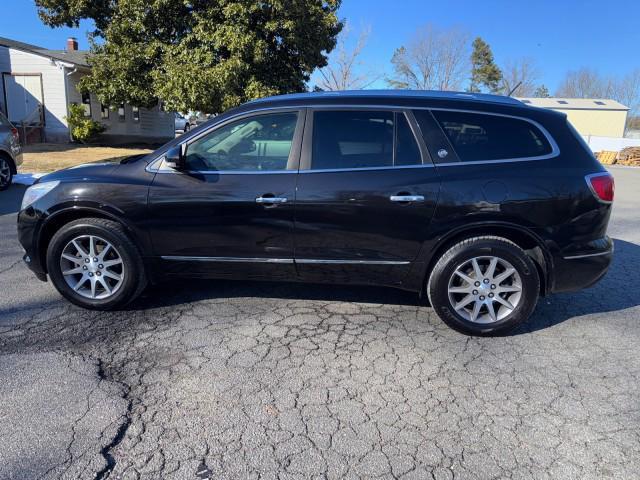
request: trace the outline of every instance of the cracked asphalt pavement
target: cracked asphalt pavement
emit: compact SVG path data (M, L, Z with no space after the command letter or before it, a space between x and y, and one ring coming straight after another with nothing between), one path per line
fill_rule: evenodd
M0 197L0 479L48 478L89 479L251 479L369 478L436 479L623 479L638 478L640 470L640 240L640 170L613 167L618 189L610 233L616 243L615 259L609 274L591 290L542 298L530 322L511 335L499 338L469 338L445 327L429 307L410 294L386 289L236 282L187 281L154 287L126 310L108 313L86 311L62 301L50 283L41 283L23 266L15 229L15 215L24 187L14 186Z

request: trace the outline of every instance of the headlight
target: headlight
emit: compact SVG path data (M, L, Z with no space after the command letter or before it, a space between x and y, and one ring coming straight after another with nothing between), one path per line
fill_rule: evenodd
M22 210L26 208L41 198L49 192L54 188L59 185L60 181L49 181L51 182L46 182L35 184L31 186L25 191L22 202L21 209Z

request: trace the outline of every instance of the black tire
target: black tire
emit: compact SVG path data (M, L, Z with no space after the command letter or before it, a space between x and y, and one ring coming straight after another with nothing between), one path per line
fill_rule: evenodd
M99 310L112 310L123 306L135 299L144 289L147 283L144 265L140 253L123 228L119 223L101 218L84 218L67 223L55 233L50 242L47 250L46 259L48 273L55 288L69 301L84 308ZM62 273L60 259L64 249L73 239L82 235L94 235L102 238L112 244L120 255L125 273L121 285L113 295L103 299L87 298L75 292L67 283Z
M191 128L189 123L186 123L184 128L183 132L186 133L190 131L190 127Z
M0 154L0 171L5 170L8 174L8 178L4 178L0 175L0 191L6 190L11 185L13 177L14 166L12 160L4 154Z
M446 251L433 268L428 280L426 289L430 303L440 318L449 326L465 334L478 335L497 335L506 333L522 323L527 321L536 306L540 290L540 280L536 266L526 253L514 243L502 237L488 236L481 236L467 239L456 244ZM490 256L499 258L511 264L521 278L521 295L515 309L505 316L492 323L478 323L470 321L455 310L449 297L449 282L457 268L473 258Z

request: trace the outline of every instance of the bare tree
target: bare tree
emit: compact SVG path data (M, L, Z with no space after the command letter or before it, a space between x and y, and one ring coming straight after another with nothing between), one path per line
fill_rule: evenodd
M612 77L604 77L594 70L583 68L579 70L568 72L563 82L557 92L557 96L576 98L599 98L604 99L611 98L629 107L627 128L634 124L640 114L640 69L635 70L620 78Z
M505 96L510 94L517 97L528 97L533 96L537 88L537 81L539 77L539 71L533 59L529 57L524 57L517 60L510 60L506 62L502 69L502 92Z
M556 97L575 98L606 98L611 97L612 91L612 84L611 80L603 77L596 71L588 68L582 68L575 71L571 71L566 74L565 78L556 92Z
M415 31L406 48L402 46L395 51L391 60L395 75L387 80L390 86L401 89L434 90L460 90L468 74L469 58L469 34L457 28L441 30L429 24Z
M354 43L350 42L349 39L351 33L348 23L343 29L339 37L335 51L330 57L328 66L319 70L320 76L318 87L323 90L354 90L367 88L373 83L380 78L380 75L376 75L364 69L364 63L360 58L363 51L366 46L371 30L370 26L363 27Z
M616 81L613 81L612 93L612 97L616 100L630 108L629 115L630 117L634 117L640 115L640 67Z

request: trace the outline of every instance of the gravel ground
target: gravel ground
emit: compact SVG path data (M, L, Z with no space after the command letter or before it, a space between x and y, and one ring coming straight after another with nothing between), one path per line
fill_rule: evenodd
M556 295L541 300L531 321L508 338L471 338L454 332L441 323L431 309L409 294L383 289L237 282L184 282L152 288L126 311L103 313L84 311L61 300L49 283L38 282L21 263L15 230L15 209L24 188L16 186L0 196L0 478L175 478L179 479L268 478L573 479L636 478L640 469L640 292L640 216L638 212L640 170L612 167L618 190L610 233L616 240L616 258L608 275L596 286L580 293Z

